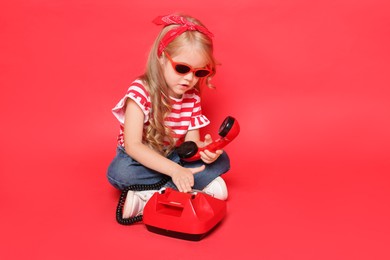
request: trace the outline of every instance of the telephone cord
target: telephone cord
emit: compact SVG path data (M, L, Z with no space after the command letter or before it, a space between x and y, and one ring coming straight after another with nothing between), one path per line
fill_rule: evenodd
M123 213L123 209L127 195L130 190L135 191L154 190L158 190L162 188L170 179L170 177L166 176L163 179L156 183L152 184L137 184L131 185L125 188L121 193L117 207L116 212L116 219L119 224L125 225L129 225L142 221L144 215L140 215L128 218L123 218L122 213Z

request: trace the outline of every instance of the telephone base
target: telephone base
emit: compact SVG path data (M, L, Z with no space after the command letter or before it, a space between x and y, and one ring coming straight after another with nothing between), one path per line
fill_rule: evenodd
M226 214L226 202L215 198L202 192L188 193L179 192L167 187L164 191L156 193L151 197L145 206L143 214L143 221L149 231L159 234L192 241L199 241L208 234L219 224Z
M212 230L209 231L203 234L192 234L179 232L156 227L148 225L145 225L148 231L161 235L167 236L180 239L192 241L199 241L201 240L209 234Z

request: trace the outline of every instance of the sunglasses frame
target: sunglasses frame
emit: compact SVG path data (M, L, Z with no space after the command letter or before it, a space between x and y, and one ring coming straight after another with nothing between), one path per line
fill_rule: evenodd
M185 63L177 62L173 61L173 60L168 53L164 51L164 53L170 62L172 66L176 73L181 75L185 75L191 72L193 73L195 77L199 78L203 78L208 76L213 72L209 69L205 68L199 68L195 69L191 66ZM184 66L188 68L189 69L188 72L183 73L178 71L176 67L177 65ZM199 76L195 74L199 71L207 71L208 73L208 74L204 76Z

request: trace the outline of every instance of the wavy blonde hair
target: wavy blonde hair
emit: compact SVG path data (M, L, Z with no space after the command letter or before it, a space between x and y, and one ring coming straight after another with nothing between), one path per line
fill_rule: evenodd
M152 106L148 125L144 131L144 141L147 145L166 157L175 147L175 141L172 136L171 129L164 124L164 120L171 111L171 100L168 93L169 88L165 80L163 73L162 66L159 61L158 52L158 46L161 40L168 31L180 25L170 25L163 28L151 48L148 59L145 73L141 77L149 92ZM211 39L207 36L198 31L186 31L180 35L167 45L164 51L173 56L179 51L181 47L190 46L197 48L200 52L205 57L208 62L208 68L213 71L210 75L204 78L199 78L195 88L200 92L203 85L214 88L210 81L212 77L216 72L216 61L213 55L213 44ZM191 22L205 27L200 21L192 17L184 15L179 15L184 17ZM168 142L168 147L165 143Z

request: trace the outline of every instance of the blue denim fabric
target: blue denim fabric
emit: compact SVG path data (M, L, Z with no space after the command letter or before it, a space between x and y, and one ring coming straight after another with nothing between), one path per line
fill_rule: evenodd
M116 188L122 190L131 185L138 184L152 184L156 183L165 177L165 175L150 169L144 166L129 156L123 147L119 146L117 148L116 155L108 168L107 175L108 181ZM230 160L225 151L216 161L211 164L205 164L206 166L205 170L194 175L195 184L193 189L201 190L209 184L212 180L226 172L230 169ZM168 159L180 164L184 167L191 168L200 166L204 164L201 160L193 162L180 162L180 159L176 152L172 152L169 156ZM164 187L170 187L176 189L176 187L170 179Z

